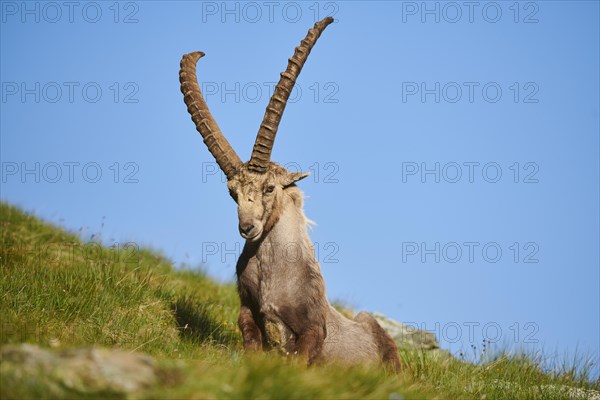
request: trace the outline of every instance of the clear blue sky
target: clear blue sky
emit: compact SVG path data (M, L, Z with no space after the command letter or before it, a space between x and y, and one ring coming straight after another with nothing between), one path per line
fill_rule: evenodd
M316 243L330 298L346 300L356 308L382 312L396 319L436 331L444 347L456 352L487 337L516 348L599 354L599 5L594 1L444 3L400 2L310 2L236 3L179 1L46 3L1 1L1 114L2 199L81 233L86 240L99 231L106 242L134 242L158 249L176 263L203 264L218 280L233 280L236 251L244 244L238 234L235 207L185 109L177 80L181 54L199 49L207 54L197 68L212 113L242 159L247 160L274 81L313 21L333 12L338 22L327 29L313 51L298 82L300 87L283 118L272 159L314 173L300 184L306 195L306 215L318 223L310 235Z

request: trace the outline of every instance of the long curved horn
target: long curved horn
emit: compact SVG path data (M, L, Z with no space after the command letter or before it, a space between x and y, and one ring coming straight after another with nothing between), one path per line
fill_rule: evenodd
M224 136L210 112L199 87L196 75L196 64L199 59L205 55L203 52L194 52L183 56L180 65L180 70L179 77L181 85L181 91L184 96L184 101L198 132L202 135L204 142L220 167L229 180L234 175L236 171L242 164L240 159Z
M281 77L268 104L265 115L262 122L257 135L250 161L248 163L248 168L253 171L259 173L266 173L270 159L272 148L280 121L288 99L298 76L312 48L323 31L327 26L333 22L333 17L328 17L314 24L314 28L309 30L306 37L295 50L294 54L288 61L288 65L286 71L281 73Z

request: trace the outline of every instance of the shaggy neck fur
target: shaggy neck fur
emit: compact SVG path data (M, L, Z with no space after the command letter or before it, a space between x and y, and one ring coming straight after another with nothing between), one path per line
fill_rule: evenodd
M266 232L263 237L254 247L255 254L260 258L269 257L270 260L276 260L281 257L288 262L298 261L302 260L316 263L312 244L307 232L307 228L313 223L304 215L303 206L303 193L298 187L292 185L283 190L282 195L276 200L271 214L267 220L265 227Z

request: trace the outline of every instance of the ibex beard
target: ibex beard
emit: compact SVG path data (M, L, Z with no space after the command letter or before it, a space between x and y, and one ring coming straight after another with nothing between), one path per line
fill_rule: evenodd
M250 160L243 163L224 136L210 113L201 93L196 76L196 62L205 54L197 52L184 55L181 63L180 76L181 88L188 111L209 150L226 176L230 195L238 206L239 232L246 241L236 267L237 284L241 305L238 321L246 351L276 348L288 354L297 354L309 364L328 362L352 364L382 363L398 371L400 367L397 349L393 340L371 315L361 311L352 321L339 313L327 300L324 281L307 230L309 222L303 211L303 195L296 182L306 177L307 173L289 171L270 160L271 153L278 126L293 86L312 48L323 31L334 19L329 17L317 23L295 50L275 89L258 132ZM290 256L290 244L294 255Z

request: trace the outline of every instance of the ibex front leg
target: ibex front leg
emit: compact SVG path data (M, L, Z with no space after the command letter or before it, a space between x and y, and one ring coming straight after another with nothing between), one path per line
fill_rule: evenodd
M238 319L238 324L243 336L244 350L258 351L262 349L263 340L261 331L257 324L249 307L242 305Z
M295 340L291 347L290 352L297 354L300 357L309 365L313 364L321 355L325 339L327 334L325 318L322 307L315 307L311 308L308 304L297 304L293 306L282 306L277 309L277 316L294 334Z
M310 365L314 363L320 355L322 351L324 342L326 335L325 328L322 326L314 325L308 327L300 333L296 342L296 351L302 359L306 360L307 364Z

